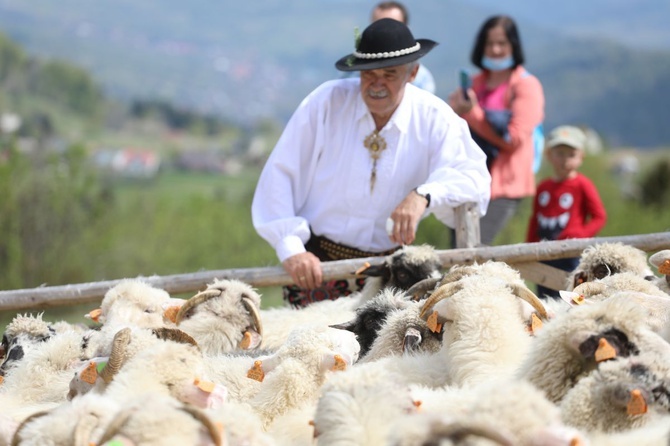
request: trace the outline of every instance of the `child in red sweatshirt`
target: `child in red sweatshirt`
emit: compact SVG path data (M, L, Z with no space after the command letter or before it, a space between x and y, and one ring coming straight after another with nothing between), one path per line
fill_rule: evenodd
M606 223L606 212L596 188L592 182L578 171L583 161L586 136L579 128L572 126L560 126L553 130L548 137L545 154L554 171L553 177L544 180L538 185L533 204L533 211L530 219L526 241L535 242L546 240L560 240L574 238L587 238L595 236ZM577 265L580 258L565 258L542 262L565 271L572 271ZM559 297L558 292L538 285L537 293L539 297Z

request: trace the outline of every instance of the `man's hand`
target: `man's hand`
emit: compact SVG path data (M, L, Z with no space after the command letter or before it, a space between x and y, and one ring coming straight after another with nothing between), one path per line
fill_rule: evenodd
M415 240L416 230L418 223L428 204L427 199L416 192L413 189L396 208L391 214L391 218L394 223L392 232L389 237L395 244L410 244Z
M296 285L302 288L313 289L321 284L323 277L320 260L313 254L309 252L304 252L290 257L283 261L283 266L285 270L291 277Z

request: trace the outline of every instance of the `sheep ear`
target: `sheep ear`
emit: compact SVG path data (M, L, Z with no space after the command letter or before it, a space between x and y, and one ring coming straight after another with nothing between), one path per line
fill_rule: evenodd
M363 270L358 270L358 274L371 277L382 277L386 275L390 274L390 266L385 263L377 265L372 265L368 267Z
M579 271L575 272L572 285L573 289L580 285L581 284L588 281L588 277L585 271Z
M353 319L353 320L343 323L331 325L329 327L336 329L344 330L348 331L353 332L355 327L356 319Z

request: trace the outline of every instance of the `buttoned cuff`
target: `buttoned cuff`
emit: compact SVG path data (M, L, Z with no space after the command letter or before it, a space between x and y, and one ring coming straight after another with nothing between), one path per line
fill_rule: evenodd
M286 237L285 237L276 245L275 249L278 257L281 262L294 255L306 252L305 246L299 236L291 235Z

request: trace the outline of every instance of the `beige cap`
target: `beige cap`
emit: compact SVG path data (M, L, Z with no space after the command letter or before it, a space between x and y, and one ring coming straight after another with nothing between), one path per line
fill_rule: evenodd
M561 145L566 145L579 150L584 150L586 143L586 134L579 128L574 126L564 125L565 126L560 126L552 130L547 139L547 148L552 148Z

